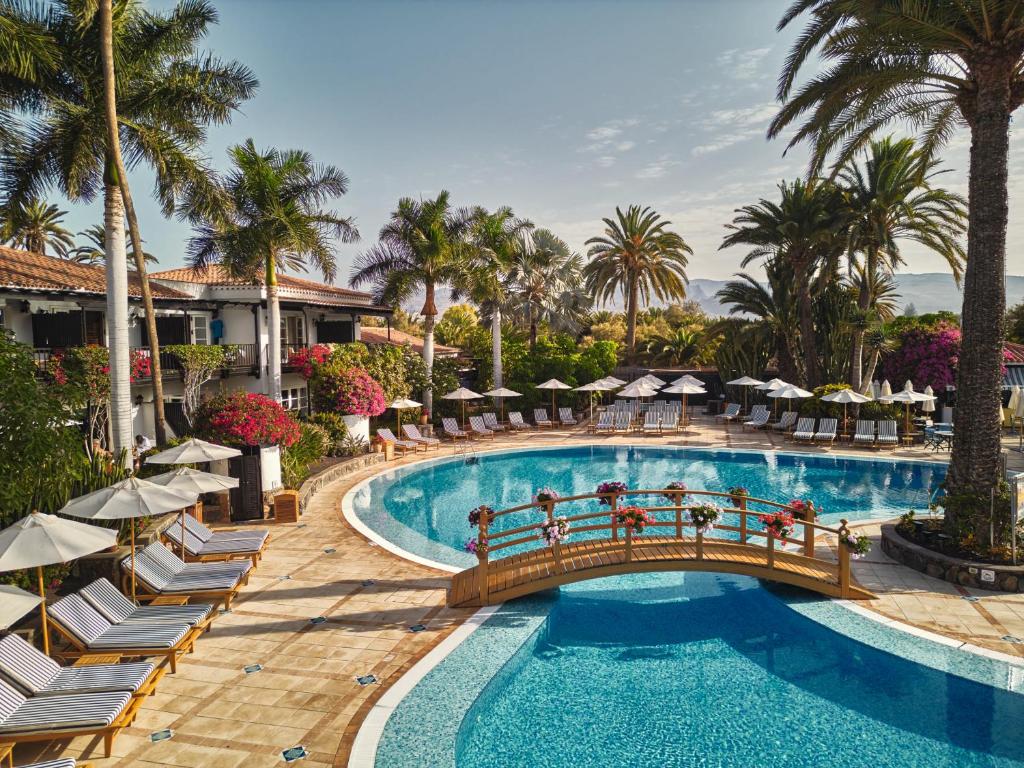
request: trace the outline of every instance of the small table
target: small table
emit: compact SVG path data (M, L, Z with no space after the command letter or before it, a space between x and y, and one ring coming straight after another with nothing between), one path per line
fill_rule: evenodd
M157 606L162 605L182 606L187 604L189 599L188 595L159 595L148 601L149 605Z
M109 653L105 654L90 654L77 658L71 666L78 667L100 665L114 665L120 663L123 655L115 653Z

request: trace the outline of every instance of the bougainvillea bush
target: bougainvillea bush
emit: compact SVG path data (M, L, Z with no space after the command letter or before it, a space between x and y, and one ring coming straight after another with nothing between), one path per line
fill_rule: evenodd
M380 415L387 407L387 401L381 385L363 368L344 366L341 360L333 356L326 364L314 366L314 375L310 380L310 391L314 408L319 411L335 411L345 415L354 415L371 417Z
M317 366L325 364L331 356L332 348L330 344L316 344L310 347L304 347L290 353L287 362L288 366L296 369L307 380L312 377Z
M919 392L929 385L936 391L943 391L947 385L955 384L956 371L961 341L961 329L947 323L941 322L931 328L921 327L909 329L901 333L898 346L882 359L882 376L892 382L894 389L909 378Z
M230 445L261 446L278 444L287 448L300 438L300 424L277 402L262 394L236 391L219 395L202 404L196 418L197 431L218 442Z

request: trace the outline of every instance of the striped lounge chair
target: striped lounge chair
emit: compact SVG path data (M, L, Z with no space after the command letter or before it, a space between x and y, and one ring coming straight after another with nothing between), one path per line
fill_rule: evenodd
M519 411L510 411L508 414L510 428L516 431L533 429L533 427L525 421L522 415Z
M537 427L543 428L544 427L553 427L554 423L549 418L546 409L538 408L534 410L534 421Z
M770 425L770 429L780 431L787 431L793 428L797 420L797 412L793 411L785 411L782 415L778 422Z
M469 439L469 434L465 431L461 429L455 419L445 417L447 418L442 418L442 429L445 434L454 441L461 439Z
M207 629L214 616L212 604L204 603L173 605L167 604L143 606L134 603L123 594L107 578L100 578L79 590L78 594L98 612L113 624L140 623L165 623L178 624L183 623L203 629Z
M887 420L878 422L878 444L890 446L895 449L898 445L897 425L895 420Z
M54 760L28 764L16 767L19 768L92 768L92 763L79 763L73 758L62 758Z
M190 562L214 562L241 559L250 559L254 568L261 558L268 540L269 532L261 529L213 531L186 512L184 516L184 547L186 560ZM182 527L179 516L162 533L163 538L168 541L180 552L182 547Z
M186 624L152 623L134 623L112 624L76 593L63 597L47 609L53 624L75 649L65 655L80 656L95 653L119 653L125 656L154 657L164 657L170 664L172 673L176 671L176 658L192 650L199 629Z
M422 435L416 425L408 424L403 424L402 429L404 436L409 440L422 444L427 448L432 447L436 449L440 449L440 441L439 439Z
M61 695L27 698L7 683L0 681L0 745L71 738L82 735L103 735L105 756L110 758L114 739L119 732L133 722L141 699L124 691Z
M578 423L572 412L572 409L568 407L559 408L559 419L562 426L573 426Z
M792 435L792 439L796 441L813 441L815 434L815 419L808 417L800 418Z
M191 599L209 600L214 603L223 602L226 609L230 609L231 601L238 591L247 581L251 563L247 561L232 561L221 563L184 563L161 543L155 542L139 552L135 558L135 571L138 585L152 595L186 595ZM130 573L130 559L126 558L121 564L126 580Z
M395 436L389 428L379 428L376 435L383 441L394 444L398 448L404 453L411 451L415 452L419 449L420 445L414 441L406 440L401 440Z
M594 431L598 433L605 432L612 432L614 429L614 414L610 411L606 411L598 414L598 419L594 427Z
M770 417L770 411L766 405L760 404L754 406L749 419L743 422L743 429L759 429L766 426Z
M662 414L661 425L661 429L662 433L670 431L674 432L678 432L680 417L680 411L672 409Z
M875 442L875 422L871 420L858 420L856 423L855 433L853 439L854 445L861 445L874 446Z
M498 422L495 412L486 412L482 414L485 427L495 432L504 431L506 428Z
M470 416L469 421L470 431L475 435L482 437L487 437L494 439L495 435L494 431L486 427L481 416Z
M0 640L0 675L27 696L33 697L108 692L127 692L134 695L144 696L152 693L165 670L147 662L62 667L19 636L12 633Z
M632 429L632 414L628 411L620 411L615 415L614 424L614 431L619 432L630 432Z
M824 418L820 420L818 430L814 436L814 442L823 442L830 443L835 442L837 430L837 419L831 418Z
M732 421L739 417L741 405L733 403L728 403L723 412L715 416L715 420L722 420L726 422Z
M659 412L654 410L649 410L645 415L644 421L642 427L643 433L652 432L660 433L661 429L661 421Z

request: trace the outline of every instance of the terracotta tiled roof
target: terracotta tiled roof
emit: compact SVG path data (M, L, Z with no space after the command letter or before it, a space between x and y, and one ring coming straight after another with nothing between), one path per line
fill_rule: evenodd
M1024 364L1024 345L1011 342L1003 342L1005 362L1013 364Z
M152 278L208 285L227 286L253 286L262 285L259 281L231 276L221 265L211 265L202 271L192 268L181 268L152 273ZM300 290L316 291L341 297L353 299L370 300L370 295L364 292L356 291L288 275L278 275L278 286Z
M26 251L0 246L0 288L97 294L106 295L106 273L103 267L69 261ZM171 298L190 299L189 295L153 282L151 286L153 296L159 298ZM141 296L140 280L129 270L129 293L133 296Z
M389 340L387 328L360 325L360 340L366 343L375 344L393 344L397 346L410 345L415 352L422 353L423 347L423 338L395 329L391 329ZM460 350L455 347L435 343L434 348L436 355L445 356L456 356Z

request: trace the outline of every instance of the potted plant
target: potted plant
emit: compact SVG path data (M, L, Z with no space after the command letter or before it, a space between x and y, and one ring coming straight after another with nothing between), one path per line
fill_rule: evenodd
M793 516L790 512L783 510L779 510L771 513L760 514L757 519L765 525L765 529L775 538L779 539L784 543L792 534L795 527L795 521Z
M812 500L791 499L788 506L792 509L795 514L800 516L804 520L816 521L820 512L815 506Z
M673 503L678 498L680 501L686 497L687 487L682 481L674 481L665 486L666 491L673 491L669 492L663 493L663 497Z
M730 499L734 507L740 507L749 496L749 492L747 488L741 486L737 486L729 489Z
M627 506L619 508L616 512L616 519L618 523L624 525L635 534L642 534L646 526L655 521L650 513L640 507L634 506Z
M869 537L863 534L859 535L855 535L851 532L844 535L839 535L839 543L849 549L852 559L861 559L870 551L871 545Z
M541 535L547 546L552 547L556 544L568 539L570 528L569 523L566 517L558 517L551 520L545 521L541 526Z
M537 491L534 497L534 501L538 503L553 502L559 500L559 493L548 487L544 487Z
M486 516L488 523L492 520L494 511L493 509L486 505L480 505L480 506L470 511L468 517L468 521L471 527L478 527L482 518Z
M613 498L612 494L618 494L627 490L626 484L618 481L606 481L601 483L597 486L596 493L601 494L600 499L602 504L610 506Z
M429 411L425 408L423 408L420 414L419 421L420 426L424 426L428 424L430 420L430 415Z
M478 550L479 543L476 537L471 537L465 541L464 546L465 551L471 554L476 554Z
M720 508L712 504L703 504L689 509L689 518L698 533L702 534L706 534L713 530L715 522L719 519L721 511Z

